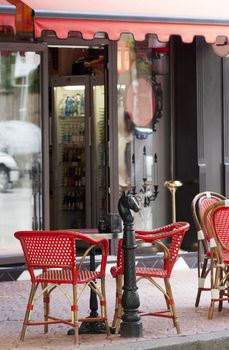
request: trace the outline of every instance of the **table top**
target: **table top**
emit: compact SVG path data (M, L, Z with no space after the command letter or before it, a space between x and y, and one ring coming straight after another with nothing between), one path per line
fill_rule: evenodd
M86 235L91 237L92 238L97 239L101 238L105 238L109 240L114 239L122 239L123 237L123 232L113 233L115 232L107 233L99 233L97 228L78 228L74 229L66 229L67 231L78 232Z

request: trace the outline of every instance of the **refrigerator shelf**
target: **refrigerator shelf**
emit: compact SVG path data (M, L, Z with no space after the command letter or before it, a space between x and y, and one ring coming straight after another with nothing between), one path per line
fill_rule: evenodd
M85 185L76 185L72 186L70 185L66 185L62 184L63 189L64 188L73 189L84 189L85 187Z
M84 147L84 143L77 143L79 144L75 143L71 143L66 141L67 142L61 142L60 141L59 146L62 146L66 148L76 148L83 149Z
M81 114L81 115L70 116L60 115L57 117L60 118L62 120L66 121L70 121L74 120L78 121L78 120L82 119L82 121L84 120L85 116L85 114Z
M66 167L84 167L85 165L86 164L79 161L72 162L70 161L60 161L60 163L58 164L63 165Z
M74 209L68 208L70 209L66 208L62 208L62 211L67 212L79 212L81 213L85 210L83 209Z

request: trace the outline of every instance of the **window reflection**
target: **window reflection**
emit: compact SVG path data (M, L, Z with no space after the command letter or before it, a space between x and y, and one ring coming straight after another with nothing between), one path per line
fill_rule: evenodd
M152 228L153 224L153 218L152 207L153 203L157 198L161 189L163 182L159 182L159 176L160 166L165 161L162 159L163 153L160 149L157 139L158 129L158 123L163 113L164 116L163 96L164 92L168 90L168 44L163 44L158 42L156 37L152 35L148 36L144 42L136 42L131 35L121 35L118 45L118 61L117 65L118 75L118 131L119 153L119 188L120 192L129 190L138 196L142 208L143 218L136 224L140 228Z
M41 180L42 165L40 101L40 55L33 52L0 52L0 101L1 105L0 120L0 209L1 213L0 220L0 235L1 255L17 253L21 251L13 235L16 230L25 229L39 229L42 225Z

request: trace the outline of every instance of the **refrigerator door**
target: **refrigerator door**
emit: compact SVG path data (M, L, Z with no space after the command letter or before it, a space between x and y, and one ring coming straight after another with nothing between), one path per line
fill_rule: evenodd
M63 77L52 80L53 92L54 130L54 135L53 144L54 142L53 157L54 169L53 174L54 186L53 190L54 210L54 221L52 226L56 229L75 228L83 228L91 225L91 204L90 161L90 146L91 142L89 108L89 77Z
M93 96L92 103L92 152L93 161L92 164L92 171L94 175L92 178L92 183L91 185L93 190L92 193L92 200L94 204L92 214L92 222L94 226L98 226L99 219L103 217L105 213L107 213L109 209L108 206L108 179L107 144L107 123L105 103L105 91L104 80L100 78L92 78L91 82L92 96Z

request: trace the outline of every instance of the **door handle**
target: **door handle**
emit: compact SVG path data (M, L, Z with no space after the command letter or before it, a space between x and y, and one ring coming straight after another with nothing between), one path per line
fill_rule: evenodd
M89 120L88 125L88 134L89 142L89 146L92 146L92 140L91 125L91 117L89 117L88 120Z

